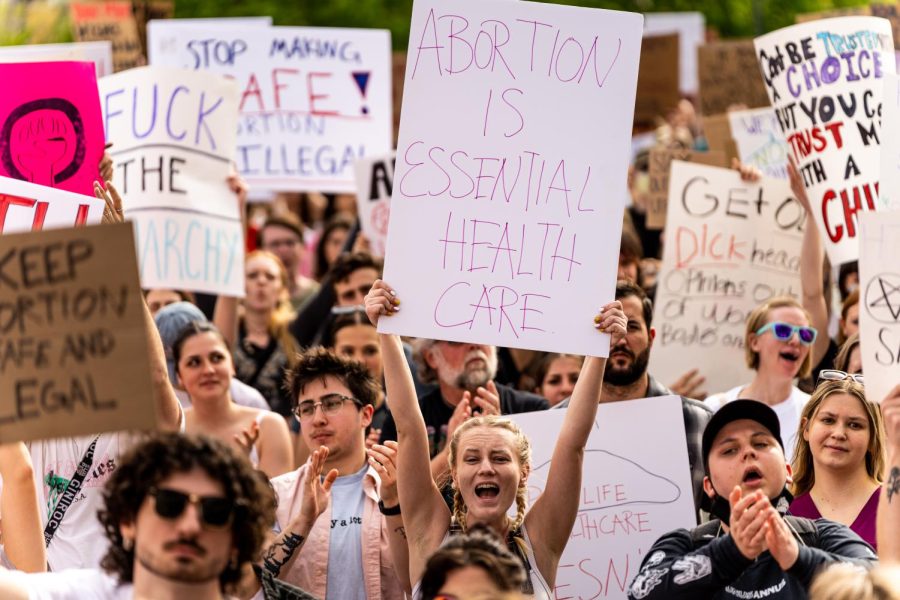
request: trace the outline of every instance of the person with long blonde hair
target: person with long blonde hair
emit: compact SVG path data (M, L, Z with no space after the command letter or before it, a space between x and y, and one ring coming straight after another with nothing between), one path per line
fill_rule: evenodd
M793 480L791 491L795 498L790 507L791 514L812 519L824 518L846 525L872 546L876 548L876 521L880 486L883 480L885 467L884 427L880 407L866 399L861 377L834 370L824 370L820 376L820 383L802 412L793 461Z

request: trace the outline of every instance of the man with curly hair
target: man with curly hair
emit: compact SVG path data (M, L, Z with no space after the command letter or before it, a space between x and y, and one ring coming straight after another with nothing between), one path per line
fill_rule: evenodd
M151 437L128 452L107 483L104 492L105 508L98 514L109 544L101 569L77 569L45 574L28 574L6 571L0 572L0 597L7 599L85 599L168 598L221 599L232 590L241 578L244 566L256 560L274 518L274 499L271 490L246 459L224 444L209 437L168 433Z

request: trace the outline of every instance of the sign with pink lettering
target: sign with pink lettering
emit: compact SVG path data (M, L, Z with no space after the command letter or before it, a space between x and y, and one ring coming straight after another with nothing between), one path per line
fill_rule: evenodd
M896 72L891 23L887 20L873 17L842 17L799 24L770 33L754 40L758 61L778 123L801 173L814 214L832 265L858 259L859 212L877 210L879 192L880 138L884 75Z
M236 79L240 92L236 162L238 170L253 188L290 191L355 192L354 162L363 157L387 154L392 150L392 124L390 32L385 30L329 28L237 26L227 20L196 24L187 30L176 20L152 21L148 27L148 45L154 49L150 56L152 65L211 71Z
M416 0L413 11L386 255L385 277L404 299L403 311L379 324L380 330L406 335L599 356L608 355L609 339L591 326L601 306L613 300L642 31L641 14L501 0Z
M585 450L581 489L573 491L579 495L579 512L558 566L554 595L556 599L593 598L624 600L646 554L657 538L675 529L695 527L696 520L685 431L679 424L683 422L681 402L675 395L601 404ZM567 409L510 415L529 438L532 452L531 471L527 481L529 507L544 490L554 449ZM650 443L635 443L635 440L654 440Z
M663 382L673 382L689 370L697 368L706 379L705 390L712 393L724 391L750 379L752 374L744 361L745 318L758 305L775 296L787 295L800 297L799 269L802 234L806 213L793 196L788 181L765 177L758 183L744 182L736 171L673 160L671 167L665 246L662 266L658 279L653 322L656 329L648 370Z
M0 81L4 81L4 94L0 95L0 175L93 197L93 182L99 179L99 164L105 148L95 67L91 62L0 63Z
M87 196L0 176L0 234L67 228L101 223L105 203L92 196Z

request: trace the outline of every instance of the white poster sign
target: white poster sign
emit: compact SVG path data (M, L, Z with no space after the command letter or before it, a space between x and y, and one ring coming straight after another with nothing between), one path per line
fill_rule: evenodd
M579 512L568 543L559 563L554 591L556 600L601 597L613 600L625 600L628 587L637 573L645 554L659 537L675 529L695 527L695 513L681 402L675 395L638 400L600 404L595 425L585 450ZM528 479L529 505L544 491L553 451L566 410L551 410L510 416L530 439L532 451L532 469ZM652 444L635 442L635 440L653 440Z
M860 283L860 346L866 389L866 397L872 401L881 402L890 390L900 382L900 262L900 211L886 211L878 214L863 214L860 220L861 233L859 267Z
M149 65L160 64L166 55L177 51L179 44L179 38L191 34L193 29L198 27L224 29L232 28L236 31L247 28L268 27L272 26L273 21L271 17L258 17L202 18L157 19L151 20L147 23L147 53Z
M168 21L160 21L149 30L150 46L159 49L152 54L150 64L216 72L236 79L240 92L240 115L238 125L237 169L253 187L269 190L290 191L355 192L354 162L362 157L389 153L392 148L392 126L390 34L387 30L284 27L238 27L201 24L167 33ZM164 43L167 35L175 44Z
M379 323L380 330L407 335L599 356L608 355L609 338L591 327L599 308L613 299L641 39L641 16L633 13L500 0L461 0L449 4L436 0L417 0L414 4L392 201L385 278L405 299L403 311Z
M113 73L112 50L112 41L97 41L91 42L47 44L0 47L0 63L25 62L47 62L68 61L91 62L95 64L97 77L99 78Z
M381 157L365 158L357 161L355 168L357 187L356 194L359 220L362 231L369 240L369 252L375 256L384 257L386 248L388 227L390 215L390 201L393 188L395 153Z
M0 176L0 234L66 228L84 225L100 224L105 203L97 198L70 192L60 189L47 187L20 180Z
M124 197L126 217L135 222L142 285L146 288L169 288L244 297L244 238L238 204L226 181L235 152L238 92L236 83L218 75L157 67L143 67L100 79L100 96L107 140L114 142L111 153L115 158L114 184Z
M729 112L728 116L731 133L736 145L739 159L742 163L754 166L760 170L764 176L788 180L788 148L772 108L755 109Z
M700 12L675 12L671 13L647 13L644 17L644 35L654 35L670 33L679 33L679 77L681 93L695 96L699 90L698 66L697 49L705 43L705 16Z
M880 160L880 134L884 75L895 73L894 48L889 20L872 17L842 17L805 23L782 29L754 39L760 68L780 127L797 163L831 262L836 265L858 259L858 220L860 212L877 210Z
M891 210L900 210L900 77L893 75L884 75L884 100L882 108L882 143L881 150L879 199L881 208Z
M747 316L759 304L775 296L786 295L800 297L799 269L802 229L807 214L793 197L787 181L765 178L756 184L742 181L737 171L673 161L671 167L665 250L658 282L653 321L656 331L648 370L663 381L673 381L689 370L699 368L710 392L725 391L752 378L744 357L744 329Z

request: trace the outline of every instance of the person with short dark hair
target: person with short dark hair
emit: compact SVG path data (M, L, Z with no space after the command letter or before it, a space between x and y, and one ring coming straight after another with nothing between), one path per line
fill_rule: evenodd
M754 400L738 399L726 404L712 417L703 433L702 446L706 475L704 482L708 509L717 518L692 530L679 529L664 535L647 551L640 570L628 589L628 599L724 599L769 598L773 600L804 599L816 571L835 562L849 562L865 567L871 567L877 560L874 550L846 526L823 519L814 521L788 515L791 468L785 458L778 416L769 406Z
M275 254L283 263L288 273L288 291L291 303L295 311L300 309L303 304L319 290L318 282L301 274L300 267L304 260L307 249L305 245L302 224L292 213L282 215L272 215L267 218L257 233L257 247Z

